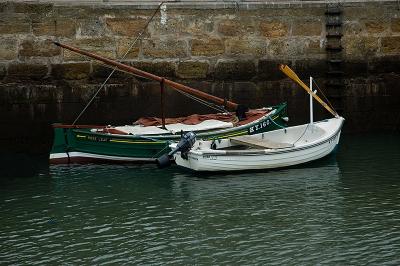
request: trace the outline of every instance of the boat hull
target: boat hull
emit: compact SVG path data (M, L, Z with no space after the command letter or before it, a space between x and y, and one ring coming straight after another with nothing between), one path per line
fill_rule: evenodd
M338 144L340 137L342 124L344 119L340 118L336 123L335 128L331 128L331 132L319 141L315 141L307 144L280 149L248 150L242 151L237 150L213 151L209 150L197 151L190 151L188 154L188 159L183 159L179 152L174 156L176 163L180 166L191 169L195 171L232 171L255 170L279 168L297 165L313 161L324 157L333 152ZM278 130L273 134L286 134L284 130ZM267 135L274 132L269 132L264 134ZM306 124L304 127L307 129Z
M180 133L164 135L148 136L108 134L104 133L92 132L90 128L71 128L54 125L54 131L55 135L53 145L49 159L51 164L98 162L122 163L127 162L155 162L155 159L170 151L169 145L173 142L179 141L180 137ZM204 132L197 135L202 139L216 139L251 134L255 127L260 128L262 132L274 130L283 126L286 122L281 118L286 116L286 104L285 103L276 107L275 113L271 115L242 126ZM262 128L257 125L264 125Z

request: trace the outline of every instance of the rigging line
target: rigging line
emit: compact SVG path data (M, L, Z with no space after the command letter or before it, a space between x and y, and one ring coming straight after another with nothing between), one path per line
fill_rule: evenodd
M312 78L314 84L316 85L318 89L321 93L327 102L328 104L332 109L332 111L333 109L336 114L337 112L333 106L330 102L329 100L325 95L323 91L318 85L315 81L314 77L313 80Z
M294 145L304 136L307 131L308 127L309 127L310 123L308 123L304 131L301 135L292 145Z
M77 124L76 123L79 119L84 113L93 101L98 94L104 87L114 73L117 69L115 66L109 75L87 104L81 112L77 117L72 124L73 125ZM136 38L131 44L127 50L124 54L121 59L124 59L142 35L145 31L150 23L158 12L161 7L164 3L165 2L161 2L150 18L147 22L142 30Z
M204 100L187 93L182 91L177 91L187 97L204 105L220 112L227 112L227 110L223 108L216 105L213 105L208 102Z

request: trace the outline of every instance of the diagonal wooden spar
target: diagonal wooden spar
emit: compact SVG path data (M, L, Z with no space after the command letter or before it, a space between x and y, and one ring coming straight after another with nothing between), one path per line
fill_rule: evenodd
M311 89L303 82L301 80L297 75L289 66L281 64L280 66L279 64L279 69L290 78L297 83L310 94L311 94L313 98L319 102L324 108L330 112L333 116L338 117L338 114L327 105L321 98L311 91Z
M176 90L185 92L203 99L208 100L220 105L223 105L232 110L237 111L241 108L241 105L206 93L190 87L184 85L158 76L150 73L116 61L97 55L93 53L78 49L78 48L57 42L52 42L56 45L74 52L93 58L102 62L108 65L114 66L121 70L129 72L139 76L147 78L155 81L162 82L172 88Z

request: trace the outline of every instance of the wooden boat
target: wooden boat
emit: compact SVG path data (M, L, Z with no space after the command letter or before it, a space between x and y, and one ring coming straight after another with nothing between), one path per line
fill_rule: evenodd
M216 120L206 120L199 124L192 125L178 124L174 124L166 125L166 130L159 126L152 126L130 125L117 127L103 126L67 125L53 125L55 135L52 149L50 153L50 163L62 163L85 162L103 161L126 162L154 162L156 158L164 153L168 153L170 141L178 141L181 137L181 132L195 131L200 139L204 139L225 138L233 136L238 136L273 130L281 127L286 123L283 119L286 115L286 102L277 106L255 110L251 110L248 112L248 119L240 121L235 124L230 122L223 122ZM252 117L250 113L256 113Z
M243 136L226 138L215 140L203 140L193 141L194 136L191 137L193 145L190 149L182 140L179 145L185 148L179 148L176 143L170 145L173 157L177 165L197 171L227 171L248 170L267 169L284 167L296 165L316 160L321 158L331 153L339 143L341 129L345 119L341 117L328 106L309 88L286 66L280 66L282 71L297 82L310 93L310 122L311 123L248 136ZM312 101L313 97L323 104L336 117L318 122L313 121ZM309 85L312 87L312 80ZM161 159L160 162L165 161Z
M283 127L286 123L286 103L261 109L251 110L243 106L172 81L135 68L64 44L56 43L56 45L98 60L102 62L133 74L160 82L161 92L161 102L163 102L162 93L165 84L169 87L216 103L234 111L232 112L210 115L204 117L196 123L192 121L188 124L175 122L168 123L168 119L162 117L159 122L149 125L144 125L140 122L134 125L118 126L103 126L54 124L54 140L50 155L50 163L92 162L97 161L122 162L155 162L156 157L169 152L169 146L172 141L179 141L182 132L195 131L199 139L212 139L255 134Z
M242 136L222 139L215 141L196 141L192 149L188 152L186 156L182 156L182 152L178 152L174 154L174 158L177 165L197 171L227 171L248 170L267 169L291 166L308 162L319 159L331 153L339 143L340 134L344 119L340 117L330 119L317 122L313 124L306 124L249 136ZM170 148L175 148L177 144L172 144Z

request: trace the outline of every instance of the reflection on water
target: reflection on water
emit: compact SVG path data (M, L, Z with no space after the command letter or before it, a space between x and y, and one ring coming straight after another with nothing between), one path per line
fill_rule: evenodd
M202 175L185 171L177 167L162 171L151 165L93 165L55 166L33 178L15 178L2 181L0 191L0 211L2 215L0 222L0 262L6 264L18 263L47 264L62 262L77 264L129 263L140 264L284 264L400 264L400 250L400 154L400 138L395 136L375 137L349 137L343 139L338 154L305 166L279 170L234 174Z

